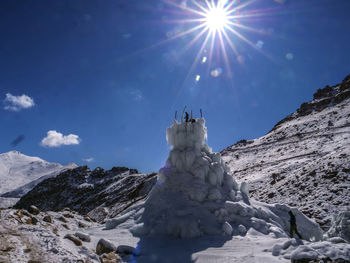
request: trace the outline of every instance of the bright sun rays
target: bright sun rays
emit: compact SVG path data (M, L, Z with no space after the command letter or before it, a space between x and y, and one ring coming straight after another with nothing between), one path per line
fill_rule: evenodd
M245 25L244 21L264 15L263 13L256 10L249 10L249 6L256 1L222 0L184 0L180 4L178 0L164 0L169 4L182 10L186 18L170 22L181 24L188 24L185 31L179 32L167 40L171 40L189 35L194 37L184 46L183 51L187 50L197 42L202 41L202 45L199 49L194 62L190 70L189 75L198 63L207 63L208 67L211 71L211 76L218 77L218 72L222 72L222 68L216 69L211 69L213 60L213 56L219 53L223 60L226 76L232 78L232 72L230 67L232 59L231 55L233 51L235 60L240 64L243 63L241 54L239 54L237 47L237 41L242 41L258 51L263 53L260 47L249 40L242 31L249 31L258 33L262 33L261 30ZM195 81L200 81L197 76ZM245 12L241 12L244 8Z
M205 17L205 23L210 32L222 31L225 27L229 26L229 19L230 17L226 9L221 5L211 5L206 12Z

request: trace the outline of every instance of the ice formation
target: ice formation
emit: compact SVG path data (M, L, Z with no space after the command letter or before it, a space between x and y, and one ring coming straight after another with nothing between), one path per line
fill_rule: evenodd
M285 205L269 205L249 200L248 193L248 187L245 182L238 184L228 172L228 170L219 153L212 152L206 142L207 132L204 117L187 122L179 122L175 120L166 132L167 141L172 147L165 166L159 170L157 182L144 203L129 208L121 217L109 220L106 224L107 229L113 228L132 217L135 223L131 231L135 236L154 235L170 235L182 238L190 238L205 235L244 235L249 231L254 229L258 232L276 237L288 237L290 225L288 211L292 210L297 219L299 232L303 233L303 238L309 240L320 240L322 236L322 231L316 223L310 220L295 208L291 208Z
M331 226L329 230L326 234L328 237L340 237L344 239L348 242L350 242L350 211L342 211L335 215L334 214L332 221Z

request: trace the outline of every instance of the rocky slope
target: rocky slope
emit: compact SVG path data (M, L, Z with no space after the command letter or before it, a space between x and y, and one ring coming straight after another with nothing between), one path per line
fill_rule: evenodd
M249 182L251 195L254 199L270 203L283 203L300 208L305 214L316 219L324 228L328 228L330 220L330 215L342 210L349 210L350 198L350 74L339 84L332 87L328 86L316 92L312 101L302 104L298 110L281 121L267 134L260 138L252 140L243 140L223 150L221 154L236 179Z
M38 183L48 178L53 177L62 172L77 167L77 165L73 163L64 166L58 163L51 163L36 157L27 156L17 151L11 151L6 153L0 154L0 207L7 207L13 205L18 199L32 189Z
M87 166L83 166L75 169L64 172L54 178L50 178L40 183L27 194L21 198L15 207L18 208L27 208L31 205L35 205L43 211L52 210L56 211L68 207L83 214L89 214L89 216L100 222L109 217L113 217L137 201L146 197L156 180L155 174L138 174L137 170L120 167L115 167L107 171L101 168L97 168L92 171Z

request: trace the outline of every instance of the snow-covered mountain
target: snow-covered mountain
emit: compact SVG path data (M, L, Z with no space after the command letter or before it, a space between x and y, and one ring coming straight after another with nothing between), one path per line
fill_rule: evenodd
M249 182L251 195L254 199L270 203L282 203L297 207L305 214L316 219L316 221L326 228L330 225L330 214L343 210L349 210L350 200L350 74L339 84L332 87L328 86L316 92L312 101L302 104L298 110L281 121L267 134L260 138L252 140L242 140L222 151L221 155L236 179Z
M77 167L77 165L73 163L64 166L58 163L50 163L37 157L27 156L17 151L11 151L6 153L0 154L0 195L5 195L7 197L19 197L23 195L33 188L38 183L46 178L55 176L63 171ZM11 191L11 194L7 193Z

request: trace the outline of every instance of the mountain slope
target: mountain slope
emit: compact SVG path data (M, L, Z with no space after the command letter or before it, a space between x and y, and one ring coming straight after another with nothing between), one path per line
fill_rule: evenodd
M340 210L349 209L350 199L350 74L339 84L332 87L326 86L315 93L312 101L302 104L298 110L281 121L267 134L260 138L249 141L243 140L223 150L221 155L235 177L240 180L249 182L251 196L255 199L270 203L274 202L283 203L300 208L305 214L316 219L316 221L326 228L330 225L330 215Z
M81 213L86 214L98 221L102 221L107 217L113 217L137 201L144 198L151 189L156 180L156 174L138 174L138 170L121 167L115 167L107 171L101 168L97 168L92 171L86 166L82 166L75 169L66 171L53 178L47 179L40 183L24 196L20 200L15 207L20 208L27 208L33 204L41 209L45 211L50 210L56 211L67 207ZM45 195L45 199L41 198Z
M19 152L15 151L11 151L6 153L0 154L0 195L10 191L12 191L20 187L22 187L20 191L13 195L7 195L7 197L18 197L28 192L31 188L35 186L35 182L32 182L39 179L42 177L46 178L50 176L54 176L63 171L69 169L75 168L77 166L75 164L71 164L64 166L58 163L50 163L43 160L37 157L33 157L27 156ZM23 186L28 185L25 187Z

